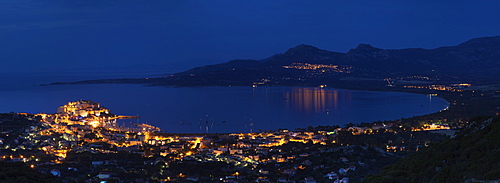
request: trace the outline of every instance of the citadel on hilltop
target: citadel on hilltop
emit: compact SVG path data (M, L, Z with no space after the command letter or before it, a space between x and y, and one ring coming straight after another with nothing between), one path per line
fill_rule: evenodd
M110 110L106 108L101 106L100 103L91 101L92 100L77 100L79 101L72 102L68 102L68 104L59 107L57 113L60 114L78 115L84 117L86 117L90 115L100 116L102 113L106 114L110 114Z
M116 119L134 118L138 118L138 116L122 116L116 115L111 113L110 110L100 105L100 103L89 100L77 100L79 101L69 102L66 105L60 106L55 114L37 114L42 117L42 121L47 121L57 123L65 123L69 125L79 124L82 125L90 125L94 127L103 127L107 126L109 127L116 126Z

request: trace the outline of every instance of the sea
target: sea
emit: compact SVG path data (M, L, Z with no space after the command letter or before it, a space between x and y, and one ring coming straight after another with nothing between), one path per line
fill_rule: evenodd
M165 132L176 133L211 133L256 132L267 130L305 128L309 126L328 125L343 125L349 123L356 123L392 120L433 113L448 108L448 102L438 97L411 93L360 91L329 88L307 87L182 87L145 86L136 84L99 84L77 85L41 85L55 82L94 79L156 77L162 73L124 72L79 72L26 72L0 73L0 112L55 113L58 107L64 105L68 102L79 100L91 100L100 103L114 114L121 115L139 116L139 119L118 120L118 125L127 125L131 123L143 123L159 127Z

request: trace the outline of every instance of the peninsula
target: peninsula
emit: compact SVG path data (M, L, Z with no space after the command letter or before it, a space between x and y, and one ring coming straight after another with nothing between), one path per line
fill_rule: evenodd
M306 45L299 45L284 52L261 60L234 60L224 63L197 67L186 71L153 78L132 78L93 80L70 82L59 82L51 84L92 84L115 83L143 84L153 86L296 86L324 86L336 88L371 90L393 90L386 87L405 88L419 88L454 91L469 88L473 90L499 90L500 84L497 79L500 75L500 48L500 36L472 39L455 46L450 46L431 49L412 48L404 49L380 49L367 44L361 44L345 53L333 52Z

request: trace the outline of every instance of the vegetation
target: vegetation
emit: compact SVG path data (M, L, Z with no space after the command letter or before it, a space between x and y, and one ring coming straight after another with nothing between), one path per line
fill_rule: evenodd
M0 178L1 182L8 183L20 183L18 182L27 183L52 183L63 182L57 178L48 174L42 174L29 167L25 163L19 162L0 162Z
M367 178L363 182L463 182L469 180L493 180L500 179L500 166L498 159L498 155L500 152L500 141L497 139L500 135L500 117L479 117L471 119L471 123L454 137L434 143L427 149L422 152L411 155L390 166L385 167L381 173Z

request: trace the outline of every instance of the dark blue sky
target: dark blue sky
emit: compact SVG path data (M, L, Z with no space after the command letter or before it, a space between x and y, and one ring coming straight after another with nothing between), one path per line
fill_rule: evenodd
M479 37L500 35L500 4L497 0L475 1L445 0L441 1L421 0L417 1L395 0L374 1L370 0L349 1L325 0L310 1L300 0L212 0L151 0L147 1L115 0L88 0L84 1L68 0L41 1L37 0L8 0L0 2L0 72L21 71L46 71L69 70L86 68L141 69L145 66L161 66L167 72L176 71L194 66L224 62L234 59L262 59L277 53L281 53L299 44L307 44L332 51L345 52L361 43L367 43L376 47L396 49L413 47L430 48L455 45L472 38Z

